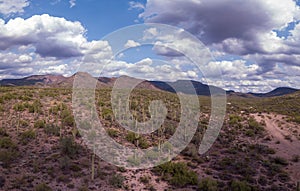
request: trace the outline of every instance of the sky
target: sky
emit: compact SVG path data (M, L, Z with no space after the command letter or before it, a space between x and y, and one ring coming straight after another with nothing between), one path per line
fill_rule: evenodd
M99 70L94 69L95 75L108 76L115 76L126 75L151 80L175 81L181 79L189 79L196 80L231 90L243 92L267 92L278 87L289 87L300 88L300 2L293 0L150 0L138 0L134 1L116 0L105 1L100 0L0 0L0 79L11 78L20 78L35 74L53 74L69 76L80 70L86 62L96 63ZM204 63L196 63L188 56L197 54L186 55L175 51L176 47L182 50L197 51L195 44L182 36L187 33L199 40L212 55L212 59ZM177 34L171 32L173 36L155 31L155 26L144 30L128 32L125 27L150 23L164 24L178 28ZM147 34L151 34L156 41L149 45L143 44ZM114 53L115 41L122 44L123 52ZM175 49L165 48L166 39L176 41L168 44ZM113 57L113 61L107 62ZM200 64L202 68L196 66Z

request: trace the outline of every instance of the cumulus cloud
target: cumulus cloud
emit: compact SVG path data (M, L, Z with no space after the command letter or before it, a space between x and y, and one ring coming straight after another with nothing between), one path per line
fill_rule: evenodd
M63 58L74 57L82 55L79 49L82 43L87 42L84 36L86 31L82 25L78 22L67 21L67 20L63 18L53 17L45 14L43 15L36 15L31 17L27 19L18 18L12 19L5 23L5 21L0 19L0 50L6 50L13 47L20 46L25 46L32 45L35 49L36 53L44 57L52 57Z
M136 42L133 40L128 40L124 46L124 48L129 49L127 48L132 48L136 47L141 46L141 44L137 42Z
M24 8L28 7L30 3L28 0L1 0L0 3L0 13L4 15L16 14L17 13L22 13L24 12Z
M174 81L181 79L191 80L195 80L199 78L197 71L192 68L176 67L176 65L171 62L167 62L162 60L157 60L149 58L145 58L134 63L130 63L123 61L114 61L109 63L104 69L101 74L105 76L118 76L125 75L134 77L142 79L151 80Z
M234 0L189 0L185 1L175 0L168 0L164 1L156 0L148 0L146 6L145 11L140 16L148 22L155 22L171 24L182 27L204 39L208 42L221 42L226 39L231 38L241 38L246 39L253 38L255 32L263 32L286 27L288 23L294 21L295 14L298 10L298 8L293 0L286 0L283 4L281 0L264 0L244 1L239 4Z
M88 41L85 36L86 30L79 22L69 21L63 18L54 17L47 15L36 15L26 19L18 18L12 19L5 23L5 21L0 19L0 79L8 77L22 77L33 74L59 74L70 75L77 71L80 64L86 61L87 67L89 63L99 66L100 70L105 63L105 60L111 59L112 55L112 51L110 45L105 41Z
M75 6L76 6L76 0L71 0L69 1L70 5L70 9L71 8Z
M144 10L145 8L145 7L142 3L133 1L130 1L129 4L129 10L136 9L140 10Z
M163 23L181 27L187 30L204 42L210 48L215 51L216 55L226 58L226 54L240 56L241 60L217 62L211 63L211 67L214 65L222 68L223 72L231 74L226 76L226 87L232 86L233 89L241 88L245 91L251 87L257 88L263 91L277 85L282 85L298 87L294 72L287 72L299 67L300 45L299 47L300 33L300 9L294 0L262 0L244 1L238 4L235 0L189 0L185 1L175 0L168 0L164 1L154 0L147 0L144 11L138 16L148 22L153 23ZM273 75L278 73L278 65L288 68L284 73L286 77ZM157 50L163 54L171 56L170 51L157 46ZM284 36L279 36L277 31L283 31ZM287 28L292 22L296 27ZM153 30L152 33L146 33L153 36L153 34L158 31ZM257 64L249 66L249 62L254 62ZM236 73L232 75L233 70ZM236 84L244 84L239 86ZM266 88L262 88L264 84ZM216 83L217 81L211 80Z

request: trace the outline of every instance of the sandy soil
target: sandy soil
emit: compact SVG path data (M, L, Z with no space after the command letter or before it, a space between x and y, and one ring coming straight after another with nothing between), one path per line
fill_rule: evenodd
M260 115L256 114L252 116L258 121L265 121L266 125L265 129L268 132L272 139L272 141L267 143L268 146L276 150L276 154L275 155L286 159L290 161L287 167L287 171L291 173L291 178L295 181L300 181L300 162L294 163L296 162L291 162L292 158L297 155L300 156L300 146L299 133L297 138L293 132L300 132L300 126L298 125L288 123L284 120L285 116L281 115L269 114L264 114Z

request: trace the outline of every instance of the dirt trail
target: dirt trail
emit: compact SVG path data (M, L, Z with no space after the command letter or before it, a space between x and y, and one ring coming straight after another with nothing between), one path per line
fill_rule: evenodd
M279 127L279 122L287 124L283 119L284 116L280 115L268 114L261 114L265 117L260 116L257 114L253 115L257 121L265 121L266 125L265 129L269 134L272 138L272 141L267 144L270 147L276 150L276 154L275 155L286 159L289 161L289 165L288 165L287 169L291 174L291 178L295 181L300 181L300 162L294 163L296 162L291 162L292 157L297 155L300 156L300 141L297 137L293 136L291 131L285 126ZM298 130L299 132L300 128L298 125ZM289 137L288 139L286 138Z

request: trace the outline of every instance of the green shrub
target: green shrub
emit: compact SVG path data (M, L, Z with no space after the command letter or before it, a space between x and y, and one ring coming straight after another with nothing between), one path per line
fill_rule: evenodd
M229 118L229 124L232 125L238 125L240 121L241 122L242 121L242 117L237 115L230 115Z
M0 136L6 136L4 137L8 136L6 129L2 128L0 128Z
M159 157L159 152L157 151L152 150L148 150L147 152L146 150L146 158L152 161L158 159Z
M29 122L24 120L19 120L19 124L21 128L22 127L25 128L29 126Z
M53 124L46 124L44 128L44 130L47 135L51 135L58 136L60 135L60 127L57 126Z
M137 139L137 135L133 132L129 132L126 136L126 140L129 142L134 143Z
M107 130L108 135L111 137L117 137L118 135L118 131L115 129L110 128L110 129Z
M45 126L46 125L44 120L37 120L34 124L34 128L44 128Z
M194 158L196 158L198 156L198 152L197 147L193 144L189 144L182 152L183 155L188 156Z
M256 121L253 117L251 117L248 122L249 128L250 129L252 129L253 130L255 134L259 134L263 132L264 130L264 129L261 124Z
M31 129L31 130L26 131L21 134L21 142L22 144L26 144L31 140L36 138L36 133L35 131Z
M150 180L150 177L148 176L143 176L141 177L140 178L140 182L145 183L143 184L148 184Z
M92 127L90 122L86 120L81 120L83 121L79 121L79 128L82 129L86 130L90 130Z
M203 179L199 182L198 187L201 191L217 191L218 189L218 185L217 181L210 178L205 178Z
M44 183L42 183L38 185L34 188L34 191L52 191L52 189L47 185Z
M141 159L139 157L131 156L127 158L127 162L131 164L132 166L136 166L140 165L141 161Z
M74 122L74 118L73 116L69 110L66 109L62 111L61 114L62 124L68 126L74 126L75 120Z
M6 137L2 137L4 138L0 138L0 148L11 149L16 149L17 147L17 145L10 139L12 138Z
M18 152L15 150L1 150L0 148L0 160L3 164L3 167L9 167L10 164L16 160L18 156Z
M287 166L288 165L288 161L285 159L280 157L276 157L272 159L272 163L273 162L276 164L278 164L283 166Z
M118 174L114 174L109 180L109 182L113 187L117 188L121 188L123 187L124 177L122 175Z
M300 116L296 116L291 120L293 121L300 124Z
M70 157L72 157L76 154L78 153L78 147L76 143L74 141L73 137L62 137L60 140L60 145L61 153Z
M300 159L299 155L294 155L293 154L292 159L291 161L296 163L299 162L299 157Z
M137 135L137 134L133 132L130 132L126 135L126 139L127 141L132 143L137 146L138 143L139 148L144 149L148 148L149 146L148 142L142 137Z
M139 139L139 145L138 143L139 148L143 149L147 149L149 146L148 142L146 142L148 141L143 138L141 136Z
M230 190L235 191L250 191L253 189L248 185L249 184L244 181L233 180L231 183L230 188Z
M182 162L175 163L169 162L168 162L154 168L154 172L158 173L158 174L162 175L162 178L167 181L171 184L178 187L182 187L190 184L191 185L197 185L198 183L198 177L196 173L188 168L186 164Z
M41 100L35 100L32 105L31 103L28 107L29 112L32 113L42 113L42 105L40 101Z
M15 111L24 111L25 110L25 106L21 103L16 103L13 108Z
M65 156L59 159L59 166L61 170L69 170L71 162L71 159L67 156Z

